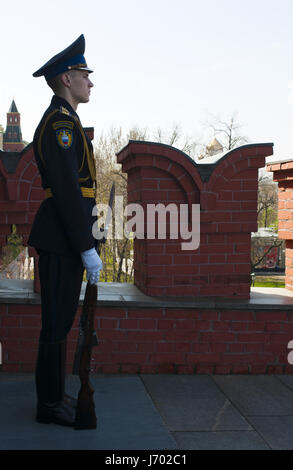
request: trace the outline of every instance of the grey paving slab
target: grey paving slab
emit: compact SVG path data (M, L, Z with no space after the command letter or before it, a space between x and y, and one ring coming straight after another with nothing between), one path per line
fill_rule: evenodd
M231 401L244 416L263 415L273 416L288 415L293 414L293 390L291 390L274 376L264 376L260 375L252 376L246 375L228 376L215 375L213 379L225 394L227 398Z
M269 450L270 448L258 434L256 431L224 431L218 432L212 431L210 432L174 432L173 434L178 444L179 449L184 450Z
M52 424L48 425L35 423L35 390L33 374L18 374L0 373L0 450L160 450L259 450L274 449L293 450L293 376L276 376L166 375L92 375L91 379L95 392L95 399L98 422L98 430L80 431ZM80 384L78 377L68 376L67 391L75 396L78 392Z
M276 450L293 450L293 416L254 416L249 419L253 425L255 429L263 438L269 445L271 449Z
M285 385L290 389L293 391L293 375L275 375L275 376L279 381Z
M93 376L91 380L95 393L96 412L98 417L98 428L94 430L85 430L79 431L52 424L42 424L34 422L35 406L35 389L33 380L0 382L0 449L29 450L69 450L73 449L78 450L139 449L176 449L176 442L164 424L138 376ZM71 377L67 382L67 391L76 395L80 384L78 378Z
M244 417L240 414L219 389L212 379L208 376L162 375L142 375L143 381L154 403L168 427L171 431L203 431L236 430L250 430L251 427Z

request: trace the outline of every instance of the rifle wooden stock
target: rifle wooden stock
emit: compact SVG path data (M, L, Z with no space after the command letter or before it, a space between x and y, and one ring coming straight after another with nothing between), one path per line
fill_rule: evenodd
M76 351L73 369L73 374L78 374L80 379L81 385L78 396L78 402L76 412L75 429L79 430L84 429L95 429L97 426L97 420L95 410L95 406L93 397L94 391L90 383L89 377L92 351L93 346L98 344L94 327L94 320L97 297L97 284L90 285L89 280L87 283L82 312L80 320L80 330L78 343Z

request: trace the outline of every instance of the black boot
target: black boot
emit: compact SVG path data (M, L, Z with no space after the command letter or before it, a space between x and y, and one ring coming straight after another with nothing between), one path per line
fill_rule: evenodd
M66 393L64 393L64 402L69 406L73 408L76 408L77 406L77 399L73 397Z
M66 342L58 343L40 343L39 347L36 371L36 379L37 399L38 397L36 420L42 423L51 423L51 422L65 426L74 426L75 418L75 410L70 406L64 402L65 361L64 360L66 348Z
M66 368L66 350L67 352L66 344L66 340L65 340L62 347L61 356L61 378L62 382L63 398L64 403L69 406L73 408L77 408L77 399L73 397L66 393L65 392L65 388Z

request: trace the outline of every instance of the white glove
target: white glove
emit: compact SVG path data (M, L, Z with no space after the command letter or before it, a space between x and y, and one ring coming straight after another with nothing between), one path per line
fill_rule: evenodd
M84 267L86 270L86 276L88 281L89 279L90 284L97 284L98 280L99 280L100 270L102 270L103 266L103 264L95 248L81 252L81 256Z

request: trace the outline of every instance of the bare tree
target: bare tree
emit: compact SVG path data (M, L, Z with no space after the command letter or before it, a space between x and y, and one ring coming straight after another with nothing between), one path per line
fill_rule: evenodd
M137 126L135 126L129 130L126 136L126 141L131 140L144 141L148 140L149 136L147 128L140 128Z
M0 277L10 279L31 279L33 273L32 271L31 260L28 255L28 251L26 247L22 245L22 238L17 232L17 226L14 224L12 224L11 229L11 233L7 237L7 244L3 247L2 252L0 258Z
M258 193L258 207L257 212L259 229L264 228L269 228L275 232L270 235L268 234L266 238L262 237L253 237L252 241L251 260L252 272L256 269L262 267L263 263L274 248L280 249L284 244L284 241L278 239L276 235L278 222L278 187L269 176L265 174L261 174L259 178Z
M112 128L106 133L101 133L96 140L95 145L95 156L97 176L97 203L107 205L112 183L115 180L116 194L122 196L125 200L127 192L127 177L121 172L121 168L116 161L116 154L127 142L130 138L135 139L138 131L133 129L128 136L124 136L121 126L120 128ZM108 282L115 282L122 279L122 264L119 263L119 255L122 251L120 247L122 240L117 240L115 234L115 219L113 210L112 225L112 237L108 239L107 243L101 246L101 257L103 261L104 268L101 275L101 280ZM125 247L124 253L128 252Z
M214 133L215 138L218 136L221 140L222 145L225 150L230 150L240 145L244 144L249 140L243 134L242 136L241 130L243 126L238 121L237 113L234 112L227 120L223 120L219 118L215 117L213 121L210 122L210 126Z
M261 176L259 179L258 196L258 221L259 227L264 227L275 226L275 230L277 228L278 212L278 188L276 183L275 183L269 178L265 176Z
M155 142L163 143L177 148L183 152L187 154L192 158L195 158L196 154L196 150L199 145L199 141L195 138L188 135L183 132L180 124L175 122L170 129L164 131L160 126L153 132L152 136L152 140Z
M246 135L245 137L241 131L243 126L239 123L236 111L226 120L222 119L221 117L210 113L208 118L204 124L204 127L209 133L211 137L209 138L218 138L224 150L228 151L239 146L244 144L248 142ZM201 155L198 155L199 159L209 155L207 149L207 145L202 146Z

